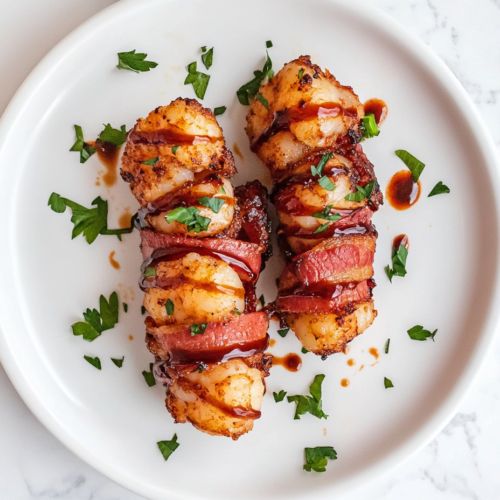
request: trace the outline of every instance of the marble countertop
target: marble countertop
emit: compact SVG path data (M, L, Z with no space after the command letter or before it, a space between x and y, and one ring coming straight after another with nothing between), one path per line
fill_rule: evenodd
M423 499L450 500L455 499L500 500L500 339L498 337L478 379L454 418L432 442L393 473L344 500L419 500ZM479 110L496 143L500 148L500 0L370 0L427 43L445 62L461 82ZM0 498L10 500L41 499L135 500L142 498L125 490L94 470L70 452L41 425L23 403L0 365ZM61 38L98 11L111 4L114 0L18 0L11 2L0 0L0 66L3 70L0 91L0 114L4 110L19 85L38 62Z

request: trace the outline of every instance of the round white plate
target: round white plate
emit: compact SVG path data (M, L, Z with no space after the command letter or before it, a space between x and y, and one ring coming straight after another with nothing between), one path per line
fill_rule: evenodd
M0 251L0 344L2 361L18 391L38 418L69 448L113 480L147 497L177 499L331 498L384 474L427 443L451 417L486 354L498 324L498 250L499 181L494 147L468 96L443 63L422 44L386 16L364 4L314 0L190 1L121 1L90 20L59 44L28 78L3 117L0 132L0 206L4 231ZM144 330L138 276L141 262L137 232L122 239L102 235L89 247L82 237L71 240L70 214L55 214L46 205L52 191L87 206L98 194L110 202L110 228L127 206L133 213L138 205L121 179L111 190L95 184L102 167L95 156L82 166L76 153L68 152L74 140L73 124L81 124L86 138L95 138L104 123L130 128L137 118L179 96L195 97L191 86L183 86L187 64L200 60L200 46L216 47L204 106L229 106L220 120L230 149L241 151L235 184L258 177L269 185L269 174L249 150L243 129L248 108L237 103L235 92L264 62L266 39L275 45L269 51L276 70L300 54L310 54L314 62L330 70L344 85L352 85L363 101L374 96L386 100L390 111L379 137L363 143L384 190L390 177L404 166L393 151L405 148L427 164L421 178L424 193L417 205L401 213L386 205L373 217L379 234L375 266L375 301L379 314L373 326L351 344L349 355L338 354L325 361L311 354L302 355L304 368L296 374L275 366L268 380L263 412L253 431L236 442L199 433L189 425L174 425L163 404L163 387L148 388L141 374L152 359L143 342ZM109 295L114 289L129 306L128 315L121 311L119 324L90 344L72 335L70 325L81 318L85 307L97 307L99 294ZM294 404L273 402L272 391L286 390L290 394L307 394L309 384L317 373L325 373L323 405L329 420L319 420L309 415L293 421ZM411 242L407 276L389 283L382 268L389 263L393 236L408 233ZM323 474L303 472L303 448L333 445L339 454ZM136 49L160 65L149 73L138 74L116 70L117 52ZM283 263L278 249L261 277L259 288L269 302L275 297L274 281ZM272 353L300 352L300 343L290 334L282 340L273 324L271 334L277 341ZM405 332L416 324L439 330L434 341L413 342ZM165 464L155 442L171 438L176 431L180 447ZM451 187L451 194L427 198L427 194L439 180ZM100 372L83 360L83 355L99 356L104 366ZM121 271L111 268L107 256L115 249ZM125 355L124 367L118 370L109 359ZM368 350L373 346L381 353L378 363ZM392 380L395 388L384 390L384 376ZM382 353L387 338L391 339L390 354ZM348 389L340 386L342 377L351 380Z

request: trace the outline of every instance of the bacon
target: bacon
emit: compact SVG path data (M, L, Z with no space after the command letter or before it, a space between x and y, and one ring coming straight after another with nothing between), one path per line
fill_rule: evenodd
M267 331L268 327L268 318L265 312L255 312L242 315L236 319L225 323L209 323L203 335L191 335L190 325L157 326L152 318L145 318L148 347L157 359L168 360L170 365L177 365L201 362L208 363L218 363L236 357L247 357L267 349L268 343Z

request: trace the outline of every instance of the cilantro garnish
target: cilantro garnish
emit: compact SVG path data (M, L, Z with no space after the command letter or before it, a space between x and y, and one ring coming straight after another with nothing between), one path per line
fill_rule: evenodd
M316 176L321 177L323 174L324 169L329 160L333 157L333 153L327 153L322 155L322 157L318 163L318 165L316 166L311 165L311 172L313 176Z
M361 133L364 138L371 138L379 135L380 131L378 128L375 118L374 114L367 114L362 118L361 125Z
M112 362L118 367L121 368L123 366L124 356L121 359L111 358Z
M190 328L191 334L191 336L204 334L209 323L200 323L198 324L192 324Z
M283 390L282 389L279 393L273 392L273 396L276 403L281 402L282 402L287 392Z
M154 68L158 65L156 62L146 61L147 54L143 53L137 53L133 50L129 52L122 52L117 54L119 62L117 66L118 69L129 70L133 71L137 73L142 72L147 72Z
M385 267L385 272L392 284L392 277L397 276L404 277L407 273L406 268L406 264L408 253L407 249L404 244L400 244L397 250L394 247L392 250L392 269L388 266Z
M270 58L268 53L266 52L267 56L266 61L261 72L258 70L254 71L254 78L247 83L243 85L237 90L236 94L239 101L242 105L249 105L251 101L255 98L259 90L260 86L266 77L271 78L274 76L274 72L272 69L272 62Z
M173 301L169 298L165 304L167 315L171 316L174 312L174 305Z
M359 202L370 197L374 187L376 180L374 179L363 187L357 185L357 193L351 193L345 196L346 201L352 201Z
M121 235L131 233L134 228L134 221L136 214L132 219L130 228L118 229L107 229L107 222L108 206L107 201L103 200L99 197L92 201L92 205L97 205L97 208L88 209L72 201L62 197L56 193L52 193L48 200L48 204L55 213L63 213L68 206L72 211L72 216L71 221L74 225L72 233L72 239L83 233L88 244L92 244L99 234L104 235L116 235L121 242Z
M389 388L393 388L394 386L391 380L385 377L384 378L384 386L386 389Z
M287 399L288 403L295 401L297 404L294 419L300 419L300 415L308 413L320 419L329 417L322 410L322 402L321 398L322 396L321 385L326 375L322 374L320 375L316 375L314 380L310 387L310 392L311 396L301 396L303 395L288 396Z
M222 115L226 110L227 109L226 106L222 106L214 108L214 112L213 110L215 116Z
M183 85L192 84L196 95L198 98L203 99L204 97L209 83L210 77L209 75L197 71L197 62L193 62L187 66L188 74Z
M150 371L143 371L142 374L148 386L151 387L156 385L156 381L154 376L153 373L153 363L150 363Z
M149 159L141 163L147 165L156 166L160 158L161 157L156 157Z
M127 134L125 125L122 125L120 129L115 129L109 124L105 124L104 130L100 133L99 138L101 141L111 143L117 146L121 146L124 142L125 144Z
M206 207L211 209L215 214L219 213L220 209L225 202L225 200L219 198L204 196L206 197L199 198L197 201L202 205Z
M101 335L105 331L113 328L118 321L118 317L119 305L117 293L113 292L110 296L109 303L103 295L100 295L99 304L100 312L95 309L87 309L83 314L85 322L77 322L72 325L72 331L75 336L82 335L84 340L91 342Z
M168 223L171 223L175 221L181 224L185 224L188 228L188 231L198 233L207 230L212 219L197 215L201 212L196 207L178 207L165 216Z
M171 441L161 441L157 443L158 447L162 454L165 460L166 461L167 461L171 454L179 447L179 443L177 441L177 436L175 433L174 436Z
M280 336L284 338L288 333L290 329L288 328L284 329L281 329L276 332L280 335Z
M411 172L413 181L414 183L418 182L420 176L422 172L426 165L408 152L404 150L396 150L395 153L405 164Z
M434 338L438 330L437 329L435 330L431 333L430 331L426 330L421 326L417 325L407 331L408 334L411 339L419 341L424 341L430 338L434 341Z
M434 187L429 194L428 197L434 196L436 195L450 193L450 188L442 183L442 181L439 181Z
M303 467L304 470L309 471L313 470L317 472L325 472L328 461L327 459L333 460L337 459L337 454L333 447L329 446L325 447L305 448L305 454L306 462Z
M213 62L213 54L214 48L212 47L211 49L207 51L203 51L203 47L202 49L203 55L202 53L201 59L207 70L212 66Z
M257 100L269 111L269 104L266 98L259 92L258 92L256 96Z
M86 361L99 370L101 370L101 362L99 358L97 357L93 358L85 355L83 356Z
M85 142L83 136L82 128L78 125L74 125L76 136L76 140L72 147L71 147L70 151L75 152L80 152L80 163L82 164L86 162L92 155L96 153L96 149L91 145Z

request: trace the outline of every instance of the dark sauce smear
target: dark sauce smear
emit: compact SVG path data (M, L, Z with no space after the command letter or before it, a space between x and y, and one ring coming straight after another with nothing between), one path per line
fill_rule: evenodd
M388 108L386 104L383 100L374 98L369 100L364 103L364 108L365 114L373 114L375 118L377 125L381 125L387 117L388 113Z
M295 107L276 112L272 124L259 136L255 138L251 145L252 151L256 152L266 142L272 137L279 132L289 130L292 123L320 118L341 116L354 117L358 116L356 108L345 108L339 103L323 103L321 104L306 104L301 107L300 105Z
M120 148L120 147L108 142L97 139L94 144L98 157L101 162L106 168L106 173L101 177L104 183L108 188L117 183L117 170Z
M391 179L386 191L386 196L391 206L398 210L406 210L415 204L419 199L421 192L421 185L419 180L417 184L413 182L412 175L409 170L403 170L396 173Z
M410 245L408 236L404 234L400 234L402 235L399 235L394 238L392 247L395 252L399 249L400 245L403 245L408 251Z
M272 363L274 367L278 365L283 367L287 370L291 372L295 372L299 371L302 365L302 360L296 353L290 353L283 357L273 356Z

